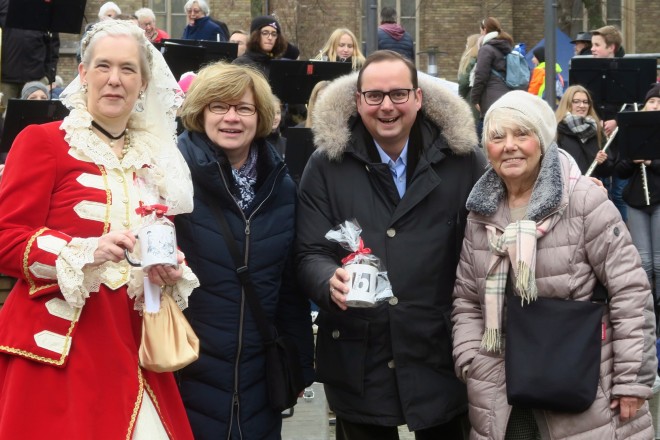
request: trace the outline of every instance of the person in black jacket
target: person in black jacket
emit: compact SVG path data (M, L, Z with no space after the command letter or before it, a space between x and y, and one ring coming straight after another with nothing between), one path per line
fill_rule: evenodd
M660 160L640 160L620 159L616 165L615 172L620 178L628 180L623 192L623 199L628 206L628 224L632 240L639 252L642 262L642 266L646 272L650 283L654 291L656 306L660 300ZM645 105L642 111L660 111L660 83L655 83L645 96ZM646 187L644 181L644 174L646 178Z
M398 53L407 58L415 64L415 56L414 43L410 34L401 26L397 22L396 10L391 7L383 7L381 11L381 23L377 30L378 38L378 50L391 50Z
M480 113L482 122L485 114L491 105L510 90L502 78L506 78L506 57L513 49L513 40L511 36L502 30L499 21L491 16L481 22L485 33L480 40L474 79L471 95L471 102ZM500 77L492 72L496 71L502 76Z
M196 439L246 439L277 440L281 438L281 413L270 408L266 382L264 342L258 330L219 224L210 204L217 204L226 218L233 236L244 255L254 289L268 318L275 324L279 335L291 337L298 347L307 385L313 382L313 340L309 300L298 290L292 264L292 253L295 228L296 186L278 153L264 139L271 131L274 114L273 100L269 85L262 75L250 68L222 63L216 63L202 69L188 91L181 113L181 118L186 129L179 137L179 147L190 168L194 187L194 211L176 219L177 238L190 266L198 276L201 285L194 293L185 312L200 341L200 359L179 372L180 391Z
M579 32L574 40L573 39L570 43L575 45L574 51L575 55L591 55L591 32Z
M288 44L281 31L281 26L273 16L261 16L253 19L251 23L249 39L248 39L246 52L241 56L235 59L232 63L242 65L249 65L254 67L262 72L267 79L269 77L270 67L270 60L282 57L287 50Z
M614 155L607 152L601 151L605 138L600 119L595 111L590 93L584 87L577 85L568 88L561 100L556 111L557 127L557 142L558 146L568 152L576 161L582 174L585 174L595 159L598 164L591 175L602 180L610 177L614 169Z
M359 73L342 77L329 84L317 102L313 129L317 149L308 162L300 183L297 229L296 262L303 290L319 305L316 364L318 381L323 382L329 403L337 416L337 439L398 439L397 425L407 424L419 439L462 439L461 419L468 409L465 385L453 374L450 316L454 281L467 215L465 203L472 187L485 170L485 159L479 148L468 104L424 75L419 77L412 62L392 51L377 51L369 56ZM371 308L346 308L346 297L349 288L347 272L340 263L349 252L323 237L329 230L349 219L356 219L362 228L363 245L383 261L391 282L394 297Z
M54 33L6 27L6 22L9 0L0 0L0 26L2 30L2 57L0 70L1 74L2 110L4 111L8 99L19 97L24 84L31 81L40 81L47 85L52 84L55 80L57 65L59 58L59 52L60 42L58 33Z

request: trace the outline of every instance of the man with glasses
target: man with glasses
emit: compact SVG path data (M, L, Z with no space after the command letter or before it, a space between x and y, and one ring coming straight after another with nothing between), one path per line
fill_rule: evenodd
M453 287L467 214L465 203L472 187L485 169L485 160L478 148L473 119L468 104L430 79L419 77L411 61L392 51L378 51L369 56L358 74L339 78L329 85L315 106L313 131L317 150L308 163L300 183L297 225L296 261L302 288L319 306L317 342L317 380L323 382L330 405L337 416L337 439L398 439L397 426L405 423L418 439L460 439L464 437L463 422L467 409L466 388L454 374L450 319ZM341 262L349 252L324 238L325 233L344 221L357 219L365 247L381 260L392 284L393 297L370 308L353 308L345 306L350 279Z

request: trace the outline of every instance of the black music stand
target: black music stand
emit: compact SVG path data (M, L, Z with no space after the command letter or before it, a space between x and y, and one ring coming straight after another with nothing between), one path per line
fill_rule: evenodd
M4 163L4 157L9 150L16 136L27 126L33 124L41 124L64 119L64 117L68 115L69 111L59 100L32 100L10 99L8 101L7 108L2 135L0 142L0 152L3 156L2 160Z
M86 0L9 0L6 22L6 27L13 28L36 30L46 32L55 32L76 34L80 33L86 4Z
M285 133L287 140L287 144L285 158L285 162L289 170L289 173L297 184L299 183L303 172L308 160L315 150L311 128L305 128L289 127Z
M618 127L617 140L620 157L633 160L637 159L652 160L660 159L660 111L645 111L641 112L622 112L617 115L617 123Z
M291 104L306 104L314 87L319 81L326 80L330 81L352 72L352 64L339 62L290 60L272 60L270 66L269 81L274 94L282 101Z
M592 96L595 110L602 119L606 120L613 119L619 108L625 103L643 102L649 84L655 82L656 68L656 59L647 57L601 58L585 57L572 57L569 72L569 85L581 85L588 89Z
M165 39L157 46L161 51L165 60L173 74L177 80L184 73L190 71L197 72L204 66L221 60L229 62L236 58L239 45L235 43L194 40L172 39Z

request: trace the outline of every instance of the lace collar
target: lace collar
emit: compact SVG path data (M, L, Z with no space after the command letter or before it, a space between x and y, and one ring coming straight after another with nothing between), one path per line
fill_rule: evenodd
M91 129L92 115L87 111L80 108L74 108L61 124L60 129L65 131L65 140L71 148L82 154L93 162L108 169L140 169L144 166L151 164L151 156L150 151L156 151L150 147L156 142L155 138L145 131L132 128L130 119L128 126L131 146L121 161L113 152L108 145L101 140Z

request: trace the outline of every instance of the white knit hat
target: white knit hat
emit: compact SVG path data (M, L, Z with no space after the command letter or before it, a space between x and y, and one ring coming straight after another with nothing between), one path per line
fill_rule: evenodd
M536 130L540 140L542 152L545 152L548 146L554 141L556 134L557 124L554 113L550 106L541 98L526 91L517 90L508 92L492 104L485 116L484 126L495 109L511 109L520 112L531 124Z

